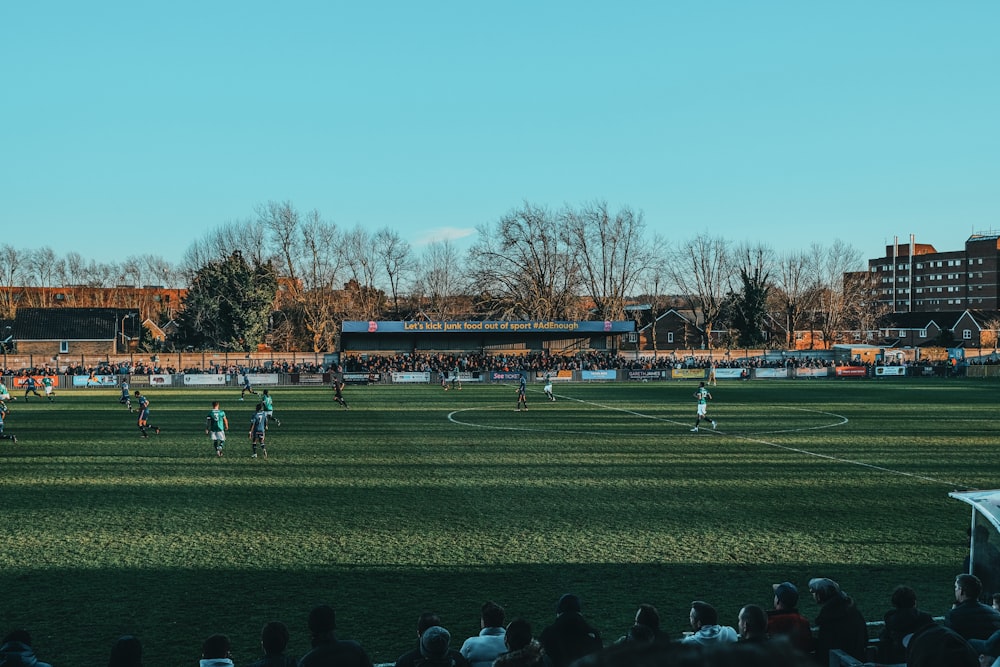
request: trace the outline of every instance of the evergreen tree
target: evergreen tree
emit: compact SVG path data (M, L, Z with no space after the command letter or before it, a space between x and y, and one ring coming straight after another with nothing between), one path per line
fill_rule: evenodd
M211 261L197 270L185 299L179 320L181 340L186 344L201 349L216 349L248 352L254 350L264 340L277 291L277 274L270 262L249 264L239 251L235 251L225 259Z

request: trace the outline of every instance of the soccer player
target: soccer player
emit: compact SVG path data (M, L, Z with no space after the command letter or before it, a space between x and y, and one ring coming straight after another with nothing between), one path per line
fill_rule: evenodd
M152 425L148 423L150 412L149 407L150 403L147 397L141 394L140 390L135 390L134 395L138 404L138 417L137 424L143 438L148 438L147 430L152 428L155 434L160 434L160 428Z
M517 392L517 411L522 411L522 405L524 410L527 411L526 394L526 379L523 373L520 377L519 386Z
M447 382L447 373L443 370L439 370L439 377L440 385L446 392L449 388Z
M341 405L344 409L350 409L343 396L343 389L345 385L342 379L334 377L334 401Z
M27 401L29 393L33 394L37 397L42 397L37 391L37 384L34 376L29 374L26 378L24 382L25 392L24 400Z
M15 398L12 398L6 385L0 379L0 401L15 400Z
M252 388L250 380L247 372L243 370L242 377L242 385L241 396L240 401L244 400L244 396L248 393L255 395L258 393Z
M130 413L133 412L131 403L130 386L127 377L123 377L120 384L121 394L119 401L119 403L123 405L128 409Z
M16 435L4 433L4 421L8 412L6 405L0 402L0 439L12 440L13 445L17 443Z
M554 402L555 400L553 393L553 385L550 373L546 373L545 378L546 383L543 388L544 393L545 393L549 400Z
M451 382L451 387L455 388L457 382L457 389L460 390L462 389L461 379L459 374L460 372L460 368L457 362L452 373Z
M54 389L54 383L50 375L46 374L42 379L42 383L46 396L50 402L53 402L55 394Z
M277 418L273 416L273 402L268 390L264 389L262 392L261 400L265 413L266 413L268 422L274 421L276 425L280 426L281 422Z
M225 431L229 428L228 420L224 411L220 409L220 405L218 401L213 401L211 410L206 417L206 427L205 432L209 435L214 446L218 457L223 456L223 449L226 437Z
M701 382L699 388L694 394L697 401L697 412L696 423L690 432L698 432L700 422L704 419L709 420L713 429L717 427L717 422L707 416L707 405L708 401L712 400L712 396L707 389L704 382Z
M267 455L265 442L265 436L267 416L263 408L263 404L258 403L256 407L256 411L251 420L249 435L253 450L251 458L258 458L257 449L259 444L262 456L266 459Z

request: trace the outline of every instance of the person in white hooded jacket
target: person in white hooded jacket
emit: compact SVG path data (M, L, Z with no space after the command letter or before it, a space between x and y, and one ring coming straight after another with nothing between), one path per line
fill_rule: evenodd
M719 625L718 620L718 611L711 605L702 601L691 602L690 621L693 633L682 638L682 643L695 643L705 645L715 645L723 643L738 641L738 635L734 627Z

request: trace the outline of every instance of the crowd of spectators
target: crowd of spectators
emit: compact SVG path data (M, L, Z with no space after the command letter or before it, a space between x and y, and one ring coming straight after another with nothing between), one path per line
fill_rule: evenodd
M830 368L841 365L863 366L872 369L873 363L835 361L827 356L809 355L773 354L749 357L735 356L730 352L717 352L711 355L674 354L653 356L604 351L584 351L568 354L558 354L546 352L428 352L407 354L369 354L343 353L339 367L314 362L278 360L250 360L245 364L208 361L206 365L189 365L180 369L170 364L161 364L158 357L89 365L79 363L55 364L7 371L8 374L126 375L137 376L160 374L222 374L263 373L310 374L336 371L383 374L415 372L450 373L456 368L468 373L513 372L555 373L561 371L612 370L652 370L730 368L748 369L785 368ZM878 364L887 366L946 367L954 372L957 363L953 360L923 361L905 361L898 357L890 357ZM960 363L973 365L1000 364L1000 358L987 356Z
M554 616L544 627L519 617L508 622L502 606L490 600L483 604L478 617L479 633L457 643L435 612L422 612L417 619L414 647L386 665L397 667L648 667L809 667L830 665L833 652L867 666L902 665L909 667L1000 667L1000 594L992 595L993 607L978 601L984 592L980 578L964 573L955 578L953 606L939 620L918 608L915 592L905 585L895 588L878 639L871 639L867 623L851 597L832 579L819 577L808 580L808 591L818 610L812 622L799 611L799 590L788 581L772 585L773 608L747 604L730 614L735 626L728 625L713 604L699 599L690 603L689 630L674 638L663 628L655 605L640 604L632 624L615 640L608 641L585 615L581 598L570 592L559 597ZM372 659L359 641L337 637L336 611L326 604L312 608L308 616L309 647L297 659L289 649L291 633L282 621L270 621L260 631L261 656L241 656L236 662L228 635L214 633L201 644L200 667L373 667ZM7 633L0 646L0 667L17 665L50 666L37 657L30 633L22 628ZM143 667L143 646L137 638L126 634L112 644L108 667ZM193 649L188 665L198 659Z

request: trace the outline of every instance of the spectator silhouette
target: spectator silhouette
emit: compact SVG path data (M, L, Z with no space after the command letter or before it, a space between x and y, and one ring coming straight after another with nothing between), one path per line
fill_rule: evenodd
M865 659L868 636L866 622L852 599L842 591L836 582L827 578L815 578L809 581L809 589L820 608L816 618L817 631L815 652L817 660L824 665L829 664L829 652L833 649L838 649L859 660Z
M543 667L546 663L540 643L533 638L531 625L525 619L514 619L507 626L504 638L507 651L499 655L494 662L494 667Z
M108 665L111 667L142 667L143 663L142 659L143 655L142 646L140 642L136 637L129 635L125 635L118 638L112 647Z
M308 619L308 627L310 632L312 649L299 659L298 667L372 667L371 660L358 642L351 640L339 640L336 636L336 619L335 610L328 605L318 605L311 610Z
M1000 628L1000 612L978 601L982 591L982 584L977 576L969 574L961 574L956 577L954 589L955 595L955 603L952 609L945 614L944 625L950 628L966 639L985 639Z
M800 613L798 609L799 595L797 587L789 581L773 585L774 601L774 608L767 611L768 619L767 631L771 637L786 637L796 648L805 653L812 653L814 646L811 625L808 619Z
M739 640L745 642L758 642L767 641L769 637L767 631L768 619L766 611L758 605L748 604L741 609L738 615L738 620Z
M47 663L39 661L35 655L30 634L27 630L18 629L10 632L3 638L3 642L0 646L0 667L52 667Z
M580 598L573 594L566 593L557 602L555 621L544 629L539 639L551 667L566 667L576 659L600 650L603 646L599 631L588 623L583 616Z
M906 648L903 643L905 637L934 622L931 615L918 609L916 605L916 592L908 586L898 586L893 592L891 598L892 609L886 612L884 616L884 625L880 634L877 653L878 661L882 663L903 663L906 659Z
M492 601L488 601L482 605L480 619L481 630L477 636L467 638L460 649L460 653L471 663L472 667L491 667L496 657L507 650L504 642L505 630L504 626L505 618L504 608Z
M469 667L469 662L457 651L450 648L450 634L441 625L441 620L437 614L432 612L424 612L418 617L417 630L417 647L413 650L400 656L396 661L395 667L419 667L432 660L434 664L450 664L453 660L454 667ZM437 655L436 650L440 648L442 643L444 644L445 657ZM433 628L437 629L427 638L425 647L425 634ZM434 654L433 658L428 658L428 652Z
M220 634L213 634L206 639L203 643L200 663L200 667L232 667L233 663L231 656L231 644L229 639L226 635Z
M669 637L667 633L661 630L659 613L655 605L644 603L639 605L636 612L633 625L624 636L620 637L616 643L621 643L627 641L645 641L649 640L660 641L668 641Z
M906 642L908 653L906 663L907 667L978 667L980 663L978 655L965 639L949 628L932 622L913 634Z
M718 613L715 607L708 603L701 601L693 601L691 605L689 616L690 624L694 632L682 639L682 643L689 644L698 644L709 645L721 643L734 642L738 641L738 635L735 629L729 626L720 625L718 619Z
M285 650L291 637L286 625L279 621L272 621L265 624L261 631L261 646L265 656L250 665L249 667L297 667L297 661L294 657L286 655Z

